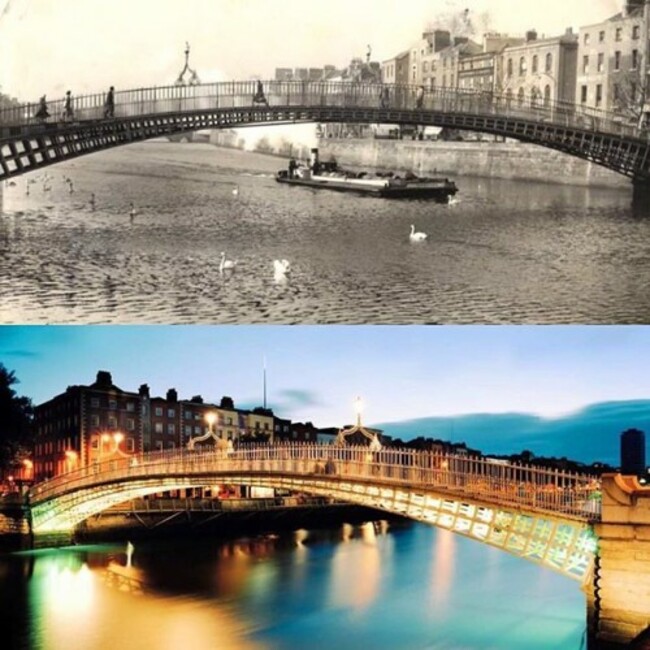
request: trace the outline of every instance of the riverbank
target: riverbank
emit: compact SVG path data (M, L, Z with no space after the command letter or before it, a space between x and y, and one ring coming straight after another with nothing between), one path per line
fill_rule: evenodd
M317 141L322 161L334 157L340 165L348 168L411 171L419 175L461 175L590 187L616 188L631 190L631 181L625 177L596 164L543 147L516 141L498 142L490 140L455 142L382 139L346 139L324 138ZM309 146L299 143L290 143L283 139L277 142L262 138L251 150L257 153L279 156L287 159L291 156L308 158ZM242 149L247 145L244 139L229 131L211 131L208 142L219 147Z
M598 165L549 149L535 145L517 142L459 142L396 140L347 140L325 139L319 142L320 154L323 161L333 156L341 166L355 168L372 168L386 170L411 171L418 175L463 175L549 183L555 184L617 188L631 190L631 183L629 179Z

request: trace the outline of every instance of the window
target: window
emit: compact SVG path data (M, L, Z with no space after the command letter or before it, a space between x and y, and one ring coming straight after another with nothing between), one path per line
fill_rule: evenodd
M171 423L169 423L167 429L168 429L167 431L169 435L173 435L176 433L175 428L175 424Z
M99 416L97 415L91 415L90 421L92 427L98 427L99 425Z
M513 72L513 63L512 59L508 59L507 64L507 74L508 76L512 76Z
M155 446L156 451L162 451L163 449L163 442L161 441L156 441Z
M604 68L604 53L599 53L597 62L598 60L597 66L598 72L603 72Z
M616 28L615 35L615 39L617 42L621 41L622 32L622 28L618 27L620 28Z
M94 397L90 399L91 407L99 407L100 405L100 403L99 398L95 397Z
M154 412L156 416L160 417L163 415L163 411L162 407L155 407Z
M584 36L584 45L588 45L590 41L590 35L589 33L585 33Z
M545 72L550 73L552 69L553 62L553 58L551 53L547 53L546 57L545 66Z
M170 418L174 418L175 416L175 409L171 408L169 408L167 414L168 417Z
M538 56L536 55L534 55L532 59L532 73L537 73L538 71Z
M195 435L199 435L203 432L202 431L200 426L195 426L194 429Z
M632 50L632 59L631 68L632 70L636 70L638 66L639 60L638 51L639 50L636 49Z
M115 417L113 416L109 416L108 419L108 427L112 429L116 428L117 426L117 421Z
M192 428L190 425L186 425L184 428L184 432L186 436L190 437L192 434Z
M132 402L127 402L126 406L126 410L129 412L134 412L135 410L135 404Z
M599 84L596 87L596 107L600 107L602 103L602 86L603 85Z
M584 54L583 59L583 72L584 74L588 74L589 70L589 56Z
M605 41L605 31L600 31L599 34L599 42L602 43Z
M524 75L526 73L527 69L527 65L525 57L521 57L520 59L519 66L519 71L520 75Z
M620 70L621 58L621 54L620 50L615 52L614 61L614 68L616 71Z
M631 100L634 104L637 98L637 86L636 82L630 82L630 96Z
M581 88L581 103L583 103L583 104L587 102L588 94L588 86L584 85Z
M192 412L190 411L185 411L184 414L184 419L191 420L192 418Z
M127 430L131 431L135 430L135 422L133 418L127 418L126 422L126 426Z
M617 83L613 85L613 98L614 102L618 102L620 99L620 87L618 83Z
M428 62L425 61L423 64L423 72L428 72Z
M113 409L113 410L117 409L117 401L113 399L110 399L109 402L109 409Z
M632 38L636 40L638 40L640 35L640 26L638 25L634 25L633 27L632 34Z
M154 425L154 429L155 433L162 433L163 431L163 424L160 422L156 422Z
M99 439L97 436L93 436L91 440L91 448L94 450L98 450L99 448Z
M175 449L175 442L173 441L169 441L168 444L168 448L171 449Z
M126 441L126 446L127 452L133 452L135 447L134 444L134 439L129 437Z
M523 87L520 87L518 93L518 98L517 96L519 106L522 106L524 102L525 92Z

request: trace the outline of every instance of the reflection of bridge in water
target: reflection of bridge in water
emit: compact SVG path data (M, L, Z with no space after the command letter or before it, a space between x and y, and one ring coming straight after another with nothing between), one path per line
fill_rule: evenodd
M115 93L115 118L104 118L105 94L79 96L74 99L74 119L63 120L64 100L49 102L50 117L42 123L35 119L37 104L26 104L0 111L0 180L100 150L157 137L195 130L303 123L393 123L406 125L435 126L476 131L514 138L564 152L606 167L643 184L650 182L650 144L646 132L635 125L624 123L619 115L578 105L547 101L538 97L522 97L449 89L434 89L426 92L419 107L414 86L327 82L263 82L263 102L255 81L213 84L143 88Z

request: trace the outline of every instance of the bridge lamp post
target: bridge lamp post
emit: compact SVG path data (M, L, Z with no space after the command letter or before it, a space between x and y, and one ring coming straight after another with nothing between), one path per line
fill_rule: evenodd
M217 418L216 412L211 411L205 414L205 420L208 425L208 433L214 437L214 430L213 428Z
M78 455L76 451L72 450L65 450L65 459L66 472L71 472L77 468L78 459Z
M25 480L29 481L33 479L33 462L29 459L23 459L22 463L24 468L24 476Z

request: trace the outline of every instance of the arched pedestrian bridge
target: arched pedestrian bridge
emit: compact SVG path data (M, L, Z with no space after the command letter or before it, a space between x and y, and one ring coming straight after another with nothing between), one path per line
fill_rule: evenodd
M345 502L367 506L445 528L553 569L580 581L586 581L590 575L596 545L590 524L599 517L598 482L592 477L467 457L430 452L386 449L374 452L365 447L309 445L268 445L229 452L183 450L151 453L92 465L38 484L29 493L33 533L40 534L71 530L83 520L116 504L157 492L225 483L275 488L331 497Z
M348 82L263 82L264 100L260 101L256 81L143 88L115 93L114 117L104 118L105 94L75 96L73 117L64 119L64 99L49 102L50 117L43 122L36 120L37 104L25 104L0 111L0 180L100 150L157 137L198 130L301 123L379 123L444 127L482 132L508 137L558 150L603 166L629 177L639 184L650 183L650 143L645 130L625 121L618 115L579 105L548 101L541 98L443 88L427 91L419 103L415 86L367 84Z

